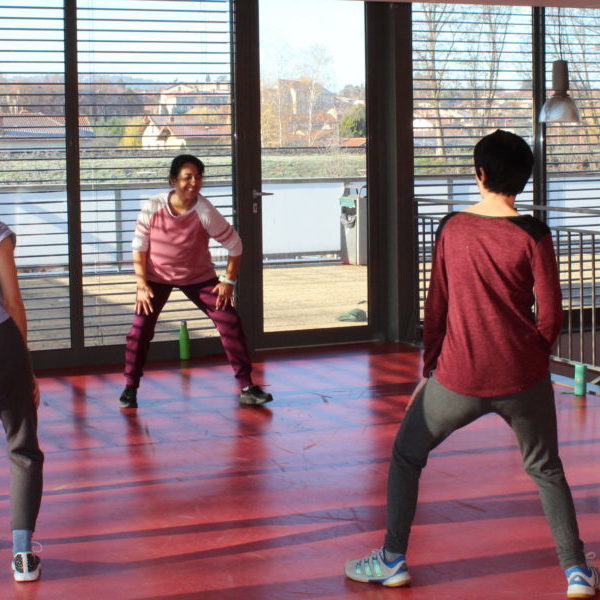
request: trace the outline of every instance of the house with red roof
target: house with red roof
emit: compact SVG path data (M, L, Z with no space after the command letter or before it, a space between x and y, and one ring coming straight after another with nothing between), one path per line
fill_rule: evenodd
M49 149L65 149L65 120L63 116L47 115L40 113L22 111L8 114L0 113L0 149L16 150L21 149L27 150L44 148ZM80 144L85 145L94 143L95 134L87 116L79 115L79 122Z

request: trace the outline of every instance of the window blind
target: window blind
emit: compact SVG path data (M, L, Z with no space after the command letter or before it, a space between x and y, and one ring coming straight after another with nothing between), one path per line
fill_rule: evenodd
M233 220L231 181L231 45L230 2L226 0L183 1L128 0L112 3L78 0L78 57L80 117L89 129L80 128L83 276L85 344L90 346L122 343L131 321L135 288L130 245L138 212L146 198L170 188L167 181L170 162L178 153L196 154L206 165L204 193L229 220ZM161 315L155 340L176 340L179 321L186 320L193 336L214 335L212 324L177 290ZM217 263L225 262L227 256L215 246L212 254Z
M565 210L565 212L548 212L548 221L550 225L593 229L597 231L600 223L599 214L592 214L600 209L600 44L600 10L560 9L555 8L546 10L546 68L549 94L551 94L552 62L559 59L567 60L569 69L570 94L580 110L581 123L576 125L568 124L547 124L546 131L548 186L548 206Z
M438 219L452 210L458 210L480 199L474 177L472 154L474 144L483 136L499 128L510 130L522 136L532 145L532 60L531 9L516 7L501 7L414 3L413 9L414 134L415 152L415 192L419 214L420 303L422 308L427 289L433 236ZM531 190L519 196L521 202L531 202Z
M62 2L58 0L5 0L0 5L0 218L17 233L16 262L29 322L29 345L33 350L70 347L67 206L65 179L64 43Z

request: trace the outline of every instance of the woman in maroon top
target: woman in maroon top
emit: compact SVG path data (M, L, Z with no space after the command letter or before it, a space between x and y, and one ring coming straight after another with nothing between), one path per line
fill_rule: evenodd
M497 413L515 431L526 470L538 487L542 505L555 540L558 557L568 579L568 597L592 597L600 586L599 570L587 564L579 533L571 493L559 458L555 406L549 371L549 355L562 323L561 293L552 240L547 225L530 216L518 214L513 204L530 177L534 158L526 141L514 134L499 130L479 141L474 150L476 178L482 200L465 211L446 215L438 229L429 290L425 308L424 339L424 380L417 387L395 441L388 480L387 531L383 547L364 558L347 562L345 572L349 578L364 582L376 582L388 586L402 586L411 583L405 556L417 502L419 477L431 451L456 430L487 413ZM537 318L533 309L536 297L538 305Z

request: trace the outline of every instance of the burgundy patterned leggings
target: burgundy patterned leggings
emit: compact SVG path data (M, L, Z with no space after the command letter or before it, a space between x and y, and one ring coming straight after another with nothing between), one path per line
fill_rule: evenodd
M220 335L224 350L241 388L252 384L251 373L252 367L240 318L235 308L229 306L225 309L216 310L217 295L211 291L219 281L215 278L203 283L181 286L148 282L154 294L152 301L153 311L150 315L136 314L133 320L132 327L127 335L125 367L124 372L127 386L139 387L150 343L153 338L157 320L173 288L177 287L199 308L212 320Z

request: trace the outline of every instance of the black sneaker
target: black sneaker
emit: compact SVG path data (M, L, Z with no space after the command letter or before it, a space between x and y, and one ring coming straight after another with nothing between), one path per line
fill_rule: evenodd
M261 405L269 402L273 400L272 395L263 391L259 385L251 385L242 389L239 400L241 404L252 405Z
M137 389L129 386L126 386L121 395L119 400L121 408L138 408L137 399Z
M16 582L35 581L40 577L41 569L41 560L37 555L31 552L19 552L14 555L12 565L13 575Z

